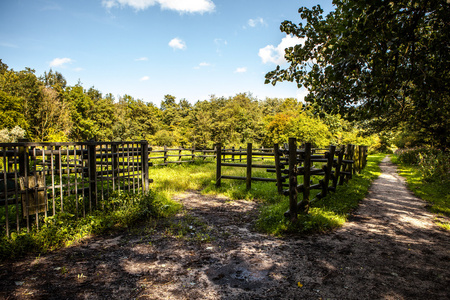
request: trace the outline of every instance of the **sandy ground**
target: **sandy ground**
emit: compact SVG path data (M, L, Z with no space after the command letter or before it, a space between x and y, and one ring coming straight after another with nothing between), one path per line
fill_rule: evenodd
M433 222L434 216L425 209L425 203L412 195L396 172L396 168L387 158L381 163L382 174L373 184L367 196L361 203L359 208L343 227L329 234L278 238L256 232L252 227L258 212L258 202L232 201L223 197L205 196L195 191L189 191L176 197L186 208L175 218L179 225L158 224L145 229L92 238L79 245L38 257L30 257L0 264L0 299L450 299L450 233L440 230Z

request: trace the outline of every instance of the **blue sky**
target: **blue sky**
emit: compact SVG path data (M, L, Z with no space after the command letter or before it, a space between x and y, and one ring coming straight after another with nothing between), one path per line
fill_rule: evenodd
M75 85L79 80L86 89L93 86L104 94L111 93L116 97L126 94L159 105L165 94L174 95L178 100L184 98L193 104L198 100L207 100L212 95L229 97L241 92L249 92L261 100L267 97L295 97L301 99L305 92L298 89L294 83L283 83L276 86L264 85L264 75L284 62L281 54L284 48L298 42L279 31L281 21L290 20L298 24L301 20L297 11L300 6L311 7L319 3L326 12L332 9L331 0L250 0L36 0L9 0L0 2L0 58L11 68L18 71L28 67L36 70L38 76L51 68L62 73L70 85Z

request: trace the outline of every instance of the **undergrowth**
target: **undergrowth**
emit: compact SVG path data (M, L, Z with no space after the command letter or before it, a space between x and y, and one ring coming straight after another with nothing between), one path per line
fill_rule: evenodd
M9 238L2 234L0 241L0 259L11 258L17 257L30 252L42 253L66 246L68 246L81 239L92 234L99 234L107 232L111 230L128 228L141 222L159 218L171 216L182 207L181 205L171 200L163 194L158 194L152 191L147 194L138 194L122 193L111 196L108 201L103 203L103 209L95 211L84 218L76 218L74 214L66 213L58 213L53 216L46 217L41 224L39 230L35 227L31 228L30 233L24 228L19 232L12 232Z

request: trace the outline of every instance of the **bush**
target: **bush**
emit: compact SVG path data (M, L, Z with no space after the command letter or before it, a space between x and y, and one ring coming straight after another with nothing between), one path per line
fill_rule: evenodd
M423 176L423 179L430 182L439 182L446 183L450 182L450 153L445 153L439 150L431 148L413 148L411 149L400 149L396 151L397 158L400 163L408 165L418 166Z

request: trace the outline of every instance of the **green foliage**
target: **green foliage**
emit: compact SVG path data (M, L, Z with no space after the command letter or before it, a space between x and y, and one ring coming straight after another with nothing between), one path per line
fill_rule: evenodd
M174 96L165 95L160 108L128 95L119 96L117 100L110 94L103 95L100 91L92 87L86 90L79 83L74 86L68 86L62 74L51 70L38 78L30 68L19 72L7 69L7 65L3 65L0 80L0 129L18 126L26 130L26 136L32 141L46 141L57 142L93 140L102 141L115 141L148 140L151 145L193 147L200 149L212 149L216 143L220 142L226 146L245 147L250 141L256 146L272 147L274 142L281 144L287 142L289 137L295 137L304 142L310 142L319 147L327 146L331 143L360 142L362 134L368 127L346 121L341 116L330 114L318 106L304 105L295 98L258 100L250 94L242 93L228 98L211 96L209 100L199 101L193 105L185 99L177 100Z
M450 154L433 148L414 148L412 149L403 149L396 152L398 162L404 165L410 165L418 167L424 180L430 182L434 182L446 184L450 184L450 179L448 175L450 172Z
M310 92L306 101L319 105L324 111L338 113L350 120L370 120L370 128L375 132L385 129L408 127L422 140L429 144L433 143L442 148L446 147L450 142L448 133L450 129L450 82L450 32L447 20L450 19L450 2L441 0L429 1L416 0L382 1L351 1L332 1L336 9L325 16L319 5L310 8L300 7L299 13L303 22L297 25L289 21L284 21L281 26L281 31L302 39L302 43L286 49L285 57L290 65L285 69L277 68L266 75L266 83L276 84L281 81L297 82L298 87L306 86Z

